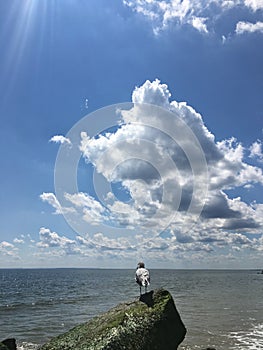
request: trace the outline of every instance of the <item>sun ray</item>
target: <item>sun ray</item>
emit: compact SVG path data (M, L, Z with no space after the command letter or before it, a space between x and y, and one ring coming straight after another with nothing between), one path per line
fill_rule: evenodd
M24 0L13 4L7 17L4 34L3 32L2 37L8 37L8 46L6 47L4 73L2 77L6 83L5 86L5 93L6 97L14 87L19 76L20 69L26 58L30 55L35 58L34 65L37 66L42 53L45 36L50 34L53 30L49 28L48 24L51 23L52 28L53 27L55 7L56 0L45 0L41 1L37 0ZM48 39L52 39L52 33Z

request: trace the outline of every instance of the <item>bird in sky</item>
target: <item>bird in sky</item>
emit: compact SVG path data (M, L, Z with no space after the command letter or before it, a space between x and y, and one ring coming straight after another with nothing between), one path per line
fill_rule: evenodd
M150 276L149 271L145 268L145 264L143 262L139 262L137 266L136 272L135 275L135 279L138 284L139 284L140 288L140 295L142 294L141 292L141 288L144 287L145 289L145 293L147 292L147 288L150 284Z

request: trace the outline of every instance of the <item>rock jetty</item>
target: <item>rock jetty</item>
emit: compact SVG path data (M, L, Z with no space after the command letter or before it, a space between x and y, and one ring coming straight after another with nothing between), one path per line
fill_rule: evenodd
M0 350L15 350L17 349L16 344L16 340L13 338L10 338L6 339L1 342L0 343Z
M94 318L88 322L77 326L67 332L52 339L40 348L40 350L142 350L176 350L178 346L183 340L186 333L186 329L175 306L172 296L167 290L159 289L142 295L139 300L132 301L120 304L107 312Z

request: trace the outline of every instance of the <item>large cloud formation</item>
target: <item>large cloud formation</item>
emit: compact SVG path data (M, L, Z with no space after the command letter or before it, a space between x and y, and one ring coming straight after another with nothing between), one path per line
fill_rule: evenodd
M250 228L259 226L255 211L251 206L233 199L228 198L225 191L238 187L251 186L256 183L263 184L262 170L258 167L247 164L243 160L245 151L244 147L233 138L216 143L214 137L205 126L201 117L193 108L182 102L169 101L170 93L166 84L161 84L159 80L147 81L140 87L136 88L132 95L132 100L135 105L134 110L122 113L124 125L115 132L91 139L83 132L82 137L81 150L86 160L94 165L97 171L103 175L108 181L119 181L128 191L132 200L127 204L116 200L108 204L113 219L122 221L133 226L135 220L139 227L147 227L147 222L152 231L154 227L161 228L162 215L166 217L173 213L173 217L170 222L171 227L185 226L188 218L191 222L192 217L185 217L192 199L195 195L195 204L202 207L200 220L211 219L217 219L218 227L233 227L230 223L234 220L240 219L239 229L247 228L247 219L250 223ZM167 120L161 112L150 110L143 110L135 104L156 104L171 112L191 128L199 143L205 158L206 163L193 175L193 165L201 159L189 158L186 150L193 148L193 140L180 128L182 140L170 138L163 130L172 130L182 126L178 124L177 118ZM204 193L200 193L204 181L208 181L208 194L204 201ZM153 123L154 117L157 121L158 128L147 127L149 123ZM83 194L75 195L75 200L83 198ZM162 198L164 187L168 194ZM157 214L162 204L161 216ZM170 121L170 125L164 125ZM103 209L99 208L101 214Z
M241 13L240 19L242 19L245 13L254 12L254 13L263 9L263 1L261 0L206 0L197 0L193 1L183 0L169 0L165 1L153 0L123 0L123 3L134 11L148 18L153 24L154 33L157 34L168 27L172 23L178 26L187 25L204 34L213 33L216 31L216 23L226 14L235 9ZM256 23L245 22L241 20L235 23L236 27L236 34L242 34L245 32L253 32L257 31L262 32L262 28L263 22L259 21Z
M242 250L262 251L263 204L254 202L250 203L244 201L238 196L228 196L229 191L235 192L242 187L244 191L263 184L261 143L258 139L247 149L234 138L215 142L215 137L205 126L201 115L185 102L170 101L171 95L167 86L157 79L151 82L147 80L142 86L136 87L132 94L133 108L117 111L121 120L116 127L93 137L82 130L79 147L83 157L106 182L118 185L126 195L120 198L111 191L106 191L103 196L96 197L88 193L65 193L67 207L61 207L54 194L44 193L40 198L53 206L57 214L73 213L76 218L93 226L102 224L122 228L121 233L108 235L107 229L102 233L86 233L72 241L51 232L47 229L41 229L39 247L44 248L59 246L70 253L87 254L87 250L94 255L105 254L110 256L129 257L136 251L147 252L147 256L154 258L158 251L158 258L171 259L181 257L190 252L195 255L210 254L226 249L236 253ZM246 160L252 159L254 165L249 164Z

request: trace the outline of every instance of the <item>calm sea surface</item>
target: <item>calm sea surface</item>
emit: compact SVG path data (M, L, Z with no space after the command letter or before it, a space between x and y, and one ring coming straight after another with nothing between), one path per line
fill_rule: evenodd
M18 349L23 350L36 349L38 345L44 343L52 337L64 332L78 324L84 322L121 302L132 299L139 295L139 289L134 281L134 270L70 269L0 269L0 340L11 336L17 339ZM203 349L209 347L214 347L218 350L239 349L263 349L263 276L256 271L248 270L151 270L151 289L162 287L169 290L174 298L176 306L187 329L187 335L179 350Z

